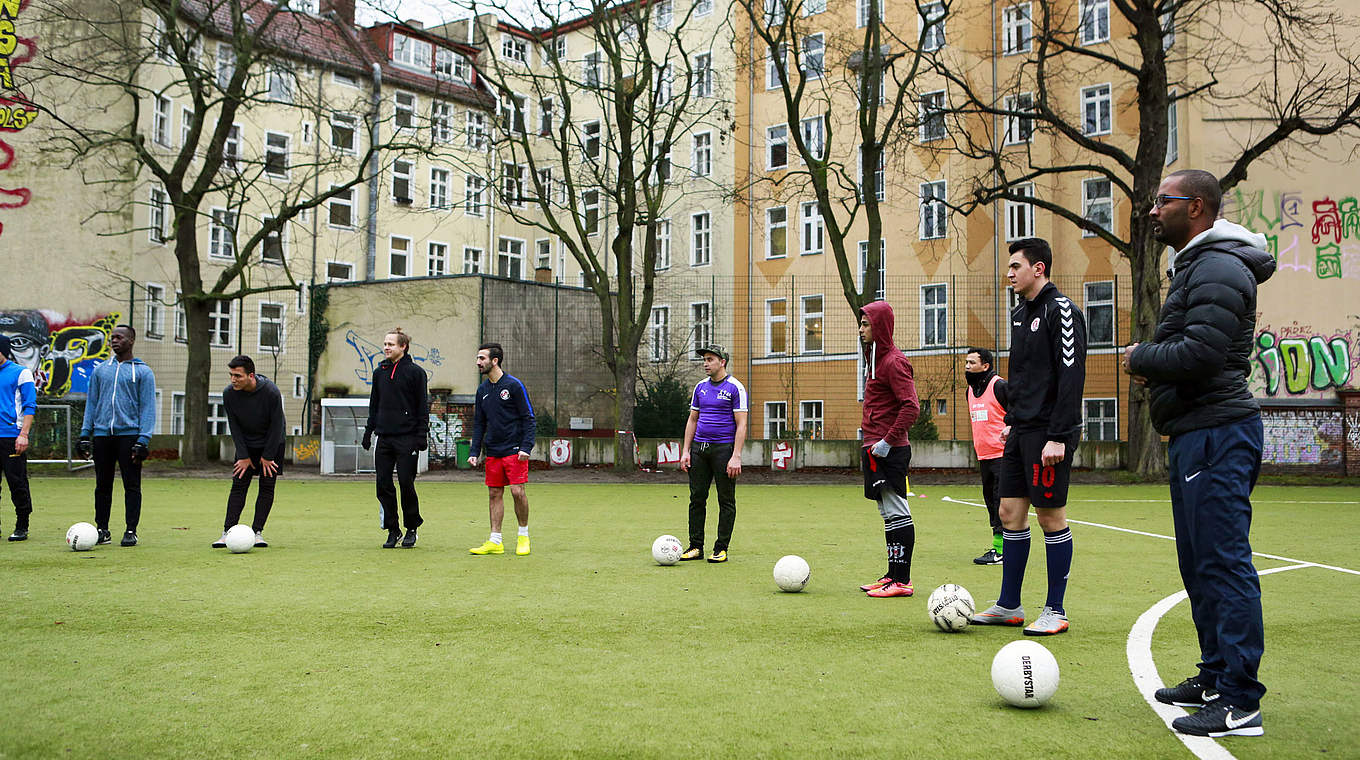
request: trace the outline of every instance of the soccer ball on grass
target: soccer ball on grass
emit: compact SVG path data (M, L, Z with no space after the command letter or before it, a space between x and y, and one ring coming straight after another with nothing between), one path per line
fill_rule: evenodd
M927 612L933 622L942 630L948 632L957 632L967 628L975 611L974 601L967 590L957 584L943 584L932 592L927 603Z
M681 543L677 537L668 534L657 537L652 546L652 556L659 565L668 566L677 564L683 551Z
M92 549L98 542L98 531L95 526L87 522L78 522L70 527L66 534L66 542L73 551L84 551Z
M255 543L255 533L249 526L238 524L227 530L224 542L231 553L245 553L251 551Z
M991 670L993 684L998 694L1010 704L1017 707L1032 708L1042 706L1055 694L1059 683L1059 668L1055 658L1044 646L1032 640L1018 640L1005 645L994 658Z
M795 555L788 555L779 559L774 566L773 573L774 580L780 589L786 592L798 592L804 589L810 580L810 565L802 558Z

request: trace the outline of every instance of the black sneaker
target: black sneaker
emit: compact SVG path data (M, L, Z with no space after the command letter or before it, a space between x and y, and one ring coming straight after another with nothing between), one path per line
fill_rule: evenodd
M1264 732L1260 709L1245 710L1226 703L1226 700L1217 700L1192 715L1188 715L1172 721L1172 729L1183 734L1216 738L1226 736L1261 736Z
M97 529L98 534L97 545L104 545L111 544L111 534L109 530L105 529Z
M404 537L401 542L401 548L412 548L416 545L417 539L417 533L416 529L408 529L406 532Z
M979 565L999 565L1003 563L1002 556L993 549L989 549L987 552L973 559L973 563Z
M25 528L16 528L16 530L6 539L11 542L14 542L27 540L28 536L28 530Z
M138 545L138 537L134 530L128 530L126 531L121 540L120 545L124 547L132 547Z
M1203 707L1219 698L1220 694L1215 688L1206 686L1199 675L1186 679L1176 686L1160 688L1155 693L1155 699L1160 703L1183 707Z
M402 540L402 532L398 529L392 529L388 531L387 540L383 543L382 548L388 549L393 548Z

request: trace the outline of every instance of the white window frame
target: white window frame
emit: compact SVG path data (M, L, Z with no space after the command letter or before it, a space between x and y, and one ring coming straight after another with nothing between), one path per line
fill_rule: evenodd
M712 131L702 131L692 134L692 148L691 167L694 175L700 177L710 176L712 172L713 154Z
M293 397L297 399L305 398L306 394L306 387L305 376L294 374L292 383Z
M863 28L868 26L870 18L870 3L875 0L857 0L856 5L856 28ZM879 24L882 25L885 20L885 7L884 0L877 0L877 7Z
M921 203L919 236L920 240L941 239L947 236L948 217L947 196L947 183L945 179L932 182L923 183L919 186Z
M453 122L455 112L452 104L446 101L431 100L431 132L433 140L440 143L452 143L454 135Z
M352 115L334 112L329 116L329 124L331 133L329 143L331 148L343 154L354 154L357 150L358 130L358 119ZM338 141L337 126L342 130L348 130L349 139L347 146Z
M535 240L535 254L534 267L535 271L542 269L552 269L553 259L553 238L540 238Z
M152 139L156 144L166 148L172 148L171 128L173 117L173 101L167 96L155 96L152 117Z
M498 242L495 275L514 280L521 280L526 279L525 257L527 240L505 236L498 236ZM520 276L515 276L514 271L517 267Z
M582 123L582 153L585 159L594 162L598 162L601 156L603 135L602 130L602 123L598 120L592 120Z
M1081 45L1090 45L1110 41L1110 5L1109 0L1079 0L1079 22L1080 26L1079 39Z
M804 144L812 158L819 161L825 159L825 115L818 115L801 119L799 124Z
M465 125L466 147L473 150L485 150L488 146L486 127L485 114L474 109L468 109L466 116Z
M691 68L692 80L692 95L697 98L713 97L713 77L712 56L711 52L696 54Z
M800 296L799 300L800 310L799 354L822 354L825 349L825 308L826 304L824 294L819 293ZM817 333L819 346L811 347L809 343L809 335L812 331ZM810 302L816 298L816 311L810 310Z
M171 399L170 422L170 429L169 433L172 435L183 435L185 427L185 393L181 392L171 392Z
M712 344L713 340L713 305L711 301L696 301L690 303L691 347L690 358L693 362L699 360L698 354L699 350Z
M671 263L671 241L670 218L656 220L654 228L656 235L656 256L654 270L659 271L669 270Z
M1176 99L1176 90L1168 92L1167 119L1167 147L1164 165L1169 166L1179 160L1179 124L1178 103Z
M283 223L273 234L265 236L260 245L260 257L261 263L273 265L284 265L288 259L288 242L287 235L288 223ZM270 248L271 242L276 242L278 257L268 255ZM273 221L272 217L265 216L261 219L262 225Z
M874 295L874 300L885 300L886 286L886 240L880 237L880 248L879 283ZM860 240L858 244L858 286L862 291L865 286L865 274L868 268L868 260L869 240Z
M787 333L788 311L788 302L786 298L771 298L765 300L765 355L770 356L784 356L788 354L788 338ZM783 349L775 352L774 339L777 329ZM782 304L782 314L776 315L771 307L775 304Z
M1004 8L1002 25L1003 29L1003 55L1012 55L1030 52L1032 46L1033 28L1030 2L1023 2Z
M399 90L393 92L393 126L396 131L416 128L416 115L418 111L418 97L415 93Z
M327 227L334 229L350 230L354 228L354 188L352 186L343 192L332 197L328 200ZM347 209L348 224L335 224L335 211L341 207ZM334 190L334 185L329 189Z
M408 205L414 203L414 185L415 161L404 158L393 159L392 168L392 177L390 198L392 202L401 205ZM399 185L404 187L405 194L399 193Z
M947 98L945 89L922 93L920 101L919 118L920 116L919 137L920 142L926 142L945 139L948 135L948 130L946 120Z
M349 262L330 260L326 261L326 283L345 282L353 281L354 264ZM338 274L332 270L333 267L338 268L342 267L348 271L348 274L342 277L336 276Z
M239 220L238 214L228 209L214 206L210 211L209 222L209 257L230 260L236 257L234 229Z
M392 62L397 65L426 72L433 71L432 67L434 46L429 42L421 39L400 33L393 33L393 45Z
M1105 83L1081 88L1081 110L1083 123L1082 127L1083 135L1090 136L1109 135L1112 131L1112 89L1110 83Z
M166 289L163 284L149 282L145 284L144 301L144 322L143 329L146 339L159 341L165 337L163 329L164 315L164 306Z
M462 272L465 274L478 274L484 272L485 260L485 254L482 248L464 245L463 250L463 259Z
M501 57L505 60L527 66L528 60L528 48L527 41L512 34L502 33L501 38Z
M272 131L265 131L264 135L265 155L264 165L266 175L275 178L286 179L290 176L291 134ZM282 172L277 172L271 169L271 157L275 155L282 155ZM281 151L277 145L271 145L271 138L282 138Z
M209 320L209 345L213 348L229 348L233 347L235 313L232 308L232 301L227 299L213 301L210 307ZM225 309L219 308L225 304ZM219 339L224 335L226 339Z
M765 216L766 220L766 259L784 259L788 253L788 235L787 231L788 221L788 207L784 205L767 207ZM776 254L773 245L774 235L777 230L783 240L782 251ZM777 222L772 218L775 211L782 212L783 218Z
M431 165L429 172L428 204L431 209L446 209L450 207L451 170Z
M288 103L293 103L294 94L296 90L296 76L294 72L277 64L271 64L267 71L267 99L275 102Z
M663 362L669 360L669 305L652 306L649 322L649 339L648 344L650 362Z
M825 226L819 204L815 201L800 203L800 255L818 255L824 253L825 247Z
M1115 441L1119 440L1119 426L1118 422L1119 408L1117 398L1089 398L1083 397L1082 410L1082 440L1092 440ZM1088 435L1089 427L1092 423L1092 419L1096 420L1095 424L1100 426L1103 434L1105 425L1113 426L1113 436L1108 438L1102 437L1092 439ZM1113 417L1102 416L1093 418L1090 415L1090 403L1098 403L1113 410Z
M786 65L787 52L785 45L779 45L768 50L766 60L766 90L780 89Z
M787 168L788 164L788 124L776 124L766 128L766 171L772 171ZM777 152L782 151L782 160L776 164Z
M1014 145L1027 143L1032 139L1034 121L1032 116L1024 116L1006 115L1004 119L1005 128L1004 139L1004 145ZM1023 92L1005 97L1003 102L1004 110L1012 112L1025 112L1032 113L1034 109L1033 92Z
M691 267L709 266L712 262L712 235L713 231L712 216L709 211L702 211L691 214Z
M1109 222L1108 226L1099 225L1112 232L1114 225L1113 202L1113 182L1107 178L1098 177L1084 180L1082 184L1083 218L1090 220L1092 212L1103 207ZM1105 183L1106 195L1092 195L1092 190L1099 188L1099 183ZM1097 237L1096 233L1083 229L1081 237Z
M175 292L176 298L173 308L173 339L179 343L187 343L188 334L187 325L187 317L183 305L182 293L178 288Z
M407 278L412 276L411 258L412 248L412 238L404 236L389 235L389 243L388 274L389 278ZM402 272L397 274L394 264L400 258Z
M447 243L436 241L427 241L426 271L427 275L433 277L448 275L448 255L449 247Z
M803 36L802 41L802 54L800 64L800 68L807 79L813 80L821 79L825 72L825 63L826 47L824 34L818 33Z
M824 435L824 413L825 407L823 399L799 400L800 418L799 435L811 439L821 439Z
M917 15L918 25L918 33L922 34L921 41L921 49L928 52L939 50L947 44L945 16L946 12L943 0L931 0L921 4Z
M591 189L586 189L581 192L582 205L581 211L584 228L589 236L595 236L601 233L601 194L599 190Z
M787 423L787 401L766 401L764 405L764 426L765 438L770 440L786 438L788 434Z
M275 354L284 352L286 342L286 304L274 302L259 302L257 309L257 350L263 353ZM274 324L277 328L278 346L268 346L264 341L266 324ZM265 313L266 307L277 307L279 311L278 319L267 319Z
M1116 304L1115 284L1113 280L1083 282L1083 306L1086 323L1087 347L1114 347ZM1094 337L1095 327L1102 324L1108 327L1109 338L1102 340ZM1093 295L1093 286L1104 286L1109 288L1109 297L1100 297L1098 293Z
M241 125L233 124L227 135L223 145L222 156L222 167L229 171L235 171L241 159Z
M226 415L222 393L209 393L209 412L205 421L208 426L208 434L214 436L222 436L229 435L229 421Z
M949 345L949 308L948 283L937 282L921 285L919 294L921 310L920 347L925 348L942 348ZM928 303L927 291L943 294L943 301L937 300L933 303ZM928 325L932 325L935 333L933 341L928 339ZM942 318L943 325L939 324Z
M476 217L483 217L485 213L485 204L483 196L486 186L485 178L471 173L466 173L464 179L464 190L463 211L465 216Z
M151 187L149 192L148 215L148 228L149 242L159 245L164 245L167 240L166 226L167 210L169 203L168 193L157 183Z
M1006 240L1007 242L1035 236L1035 206L1031 203L1007 199L1005 203ZM1035 187L1033 183L1021 183L1011 186L1010 191L1015 194L1030 198L1034 197Z
M229 88L231 80L235 73L236 65L236 56L235 51L231 44L220 42L217 46L216 67L216 81L219 89L225 91Z

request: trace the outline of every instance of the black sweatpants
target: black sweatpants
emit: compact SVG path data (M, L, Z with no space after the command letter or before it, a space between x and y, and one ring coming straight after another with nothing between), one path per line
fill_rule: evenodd
M393 482L393 470L395 469L401 493L401 520L409 531L418 528L423 522L419 509L419 500L414 484L418 469L419 441L417 436L381 436L377 438L375 453L376 484L377 496L383 511L383 527L388 530L399 530L397 495Z
M733 442L723 443L694 443L691 448L691 460L689 472L690 497L689 512L689 548L702 548L704 544L706 506L710 484L716 479L719 508L717 536L714 546L714 552L728 549L736 517L735 480L727 475L726 469L733 453Z
M261 460L263 456L263 450L248 450L248 456L253 466L240 477L233 475L232 484L227 503L224 531L239 523L252 480L256 473L260 473L260 480L255 505L252 529L257 533L262 533L273 505L277 477L282 471L282 451L269 458L279 467L279 472L272 476L263 475Z
M3 468L4 478L10 490L10 499L14 506L16 515L15 530L27 530L32 509L30 490L28 482L26 454L15 454L15 438L0 438L0 464Z
M93 457L96 480L95 493L95 519L97 528L107 531L109 527L115 466L119 470L123 484L126 524L127 529L135 532L139 523L142 503L141 486L140 488L142 464L134 459L132 449L139 438L134 435L118 436L97 436L93 438Z
M999 515L1001 457L992 459L979 460L979 467L983 489L983 496L988 515L990 527L993 535L1002 534L1003 528Z

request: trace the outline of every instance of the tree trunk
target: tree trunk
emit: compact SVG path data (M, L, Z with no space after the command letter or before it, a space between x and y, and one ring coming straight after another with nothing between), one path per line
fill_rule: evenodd
M636 469L637 463L636 453L637 449L634 431L634 416L637 399L636 387L638 376L637 345L630 350L621 350L615 366L616 400L616 436L614 460L614 468L619 471Z
M1154 336L1160 310L1160 271L1162 245L1153 240L1148 220L1134 218L1133 245L1134 255L1130 261L1132 281L1131 342L1149 341ZM1152 425L1148 411L1149 393L1145 387L1129 382L1129 454L1127 467L1130 471L1147 477L1166 473L1166 463L1161 451L1160 436Z
M204 465L207 461L209 439L207 427L210 379L212 374L209 340L210 328L210 302L199 300L185 300L183 304L186 319L187 337L187 360L185 368L185 382L184 431L181 458L186 465Z

